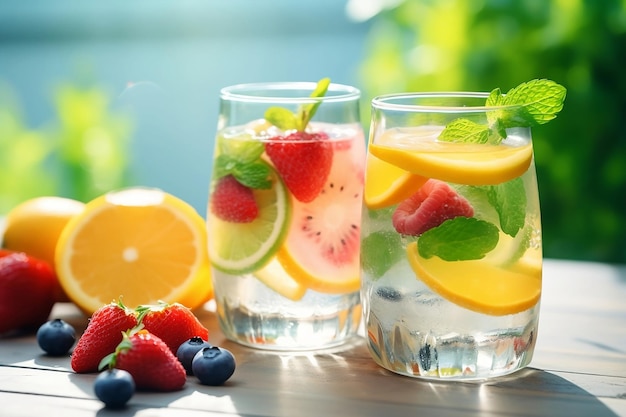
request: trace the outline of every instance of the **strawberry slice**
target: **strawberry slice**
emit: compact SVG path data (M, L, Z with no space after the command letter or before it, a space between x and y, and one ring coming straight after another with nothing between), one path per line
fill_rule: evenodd
M319 194L324 186L331 170L333 155L333 146L325 133L309 133L298 131L286 136L275 137L266 143L265 149L267 154L289 190L297 200L305 203L313 201Z
M211 200L211 210L217 217L228 222L241 223L246 223L254 221L257 218L259 210L253 194L252 190L239 182L233 175L228 175L219 179L213 192Z
M418 236L430 229L438 226L447 220L460 216L471 217L475 214L473 208L469 202L446 183L439 180L430 179L413 195L399 204L392 216L392 223L397 232L406 235Z

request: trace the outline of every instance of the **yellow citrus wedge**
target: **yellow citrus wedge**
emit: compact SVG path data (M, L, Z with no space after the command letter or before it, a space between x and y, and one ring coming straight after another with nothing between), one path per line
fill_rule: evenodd
M414 150L403 148L397 148L374 144L370 144L369 151L375 156L402 169L422 176L465 185L483 185L498 184L516 178L528 170L532 159L532 144L516 147L501 145L489 147L489 151L484 151L485 145L473 145L450 143L446 143L434 149Z
M409 262L417 277L421 280L430 288L444 298L460 306L480 313L492 315L503 315L519 313L535 305L539 301L541 290L541 269L522 273L496 267L482 260L456 261L450 262L444 261L437 257L427 259L420 257L417 248L417 242L411 242L406 249Z
M306 287L295 280L287 273L277 258L273 258L269 263L259 270L254 272L254 276L275 292L293 301L297 301L301 299L307 291Z
M367 167L364 194L364 201L367 207L371 209L379 209L391 206L405 200L417 191L429 178L414 174L382 160L369 153L367 154Z
M196 308L208 300L212 291L207 246L207 234L204 220L193 208L183 201L158 189L138 188L129 188L103 195L87 203L83 212L69 221L60 236L57 244L55 257L57 273L61 284L70 299L87 314L91 314L103 305L121 297L126 306L133 308L141 304L151 304L159 301L180 303L190 308Z

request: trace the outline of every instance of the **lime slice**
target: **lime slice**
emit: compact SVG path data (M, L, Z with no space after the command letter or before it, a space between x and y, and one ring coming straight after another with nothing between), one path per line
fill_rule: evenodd
M271 189L254 189L253 193L259 208L259 215L254 221L247 223L235 223L222 220L212 214L209 208L207 215L209 238L209 257L212 265L216 268L225 272L236 275L252 272L264 266L275 254L285 238L288 227L291 212L289 196L286 188L275 171L270 166L273 182Z

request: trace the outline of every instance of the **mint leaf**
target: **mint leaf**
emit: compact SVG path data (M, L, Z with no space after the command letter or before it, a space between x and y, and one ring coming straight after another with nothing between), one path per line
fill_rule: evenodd
M372 279L378 279L384 275L390 268L402 258L404 253L400 235L396 233L387 231L379 231L371 234L364 238L361 244L361 252L362 250L361 263L362 267L365 272L371 275Z
M219 153L214 162L214 178L218 179L228 175L232 175L242 184L255 189L267 189L271 188L270 169L265 162L262 162L260 158L264 150L264 144L260 141L252 141L233 139L220 139L219 144Z
M304 131L320 105L321 100L298 107L298 111L294 114L288 109L276 106L268 108L264 115L265 120L284 131L295 129L299 131ZM316 87L309 97L314 98L322 98L326 93L330 84L330 78L325 78L317 82Z
M269 189L272 187L272 183L269 177L271 172L269 166L263 162L255 162L257 163L238 164L232 174L240 183L250 188L257 189Z
M544 79L534 80L522 84L512 89L505 95L503 105L521 105L536 124L544 124L555 118L562 109L566 93L566 89L553 81Z
M472 143L483 144L488 142L492 132L488 126L479 124L467 119L459 118L448 124L440 134L438 139L442 141Z
M296 117L300 124L298 130L303 131L305 130L308 123L311 120L321 103L321 100L305 105L301 106ZM326 93L330 84L330 78L325 78L318 81L315 90L311 93L310 97L315 98L319 98L323 97Z
M492 90L488 97L486 101L486 106L490 106L493 107L497 106L501 106L503 103L504 98L501 92L500 88L495 88L497 89Z
M499 144L507 135L506 129L516 127L531 127L546 123L555 118L562 109L566 94L566 89L562 86L553 81L544 79L536 79L510 89L504 96L499 88L492 90L486 101L486 107L511 106L505 109L496 109L487 112L487 125L483 127L489 134L478 128L476 123L458 122L465 119L458 119L451 122L446 126L438 139L451 142L486 143ZM486 135L487 142L477 142L476 137L483 141Z
M298 121L295 115L289 110L285 108L279 107L270 107L265 111L264 117L268 122L284 131L296 129L298 125Z
M502 231L510 236L515 237L519 231L525 224L527 200L523 181L520 177L513 180L489 187L487 195L490 203L497 211Z
M495 248L499 239L499 231L497 227L487 221L459 216L444 222L440 225L423 233L418 240L418 250L421 257L426 258L437 256L446 261L474 260L483 258L489 252Z
M228 139L220 138L218 143L219 145L219 150L220 154L225 154L243 163L253 162L260 158L261 155L264 151L265 147L264 143L258 140L255 140L248 136L243 139L239 138L235 139Z

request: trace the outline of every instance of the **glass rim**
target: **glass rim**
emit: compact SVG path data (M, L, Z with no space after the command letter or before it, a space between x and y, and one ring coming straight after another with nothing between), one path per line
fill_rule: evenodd
M515 108L520 106L516 104L512 105L501 105L497 106L477 105L462 106L458 105L451 106L443 105L430 105L411 104L395 103L391 101L396 100L430 98L438 98L461 99L465 98L474 99L482 98L486 99L491 93L485 92L442 91L444 92L411 92L384 94L374 97L371 102L372 107L381 110L385 110L411 112L441 112L459 113L482 112Z
M328 102L337 102L352 101L361 97L361 93L358 88L348 85L336 83L329 83L328 92L334 94L321 97L310 97L310 93L314 91L317 85L315 82L293 81L286 82L270 82L248 83L237 84L225 87L220 90L220 99L227 100L252 102L257 103L305 103ZM274 96L257 94L249 94L252 92L258 92L262 90L278 92L282 91L286 92L295 91L309 92L309 95L294 96L284 95L278 95Z

